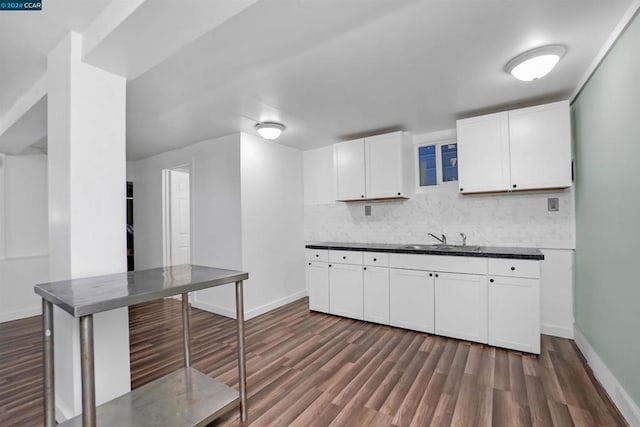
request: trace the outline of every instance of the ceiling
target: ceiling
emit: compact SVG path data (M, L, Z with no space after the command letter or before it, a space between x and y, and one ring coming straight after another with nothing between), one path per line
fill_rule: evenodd
M545 100L568 99L632 0L403 0L259 0L214 27L149 70L129 80L127 99L127 154L131 161L207 139L242 131L254 133L253 126L258 121L282 121L288 128L278 142L304 150L319 147L354 136L389 129L403 129L417 133L453 128L458 117ZM24 14L12 19L0 12L0 49L3 84L0 88L0 116L44 71L47 53L69 28L80 30L92 12L96 14L107 1L62 1L70 17L56 9L56 16L44 20ZM504 73L505 64L519 53L544 44L565 44L569 50L556 69L543 79L525 84ZM38 35L26 43L23 48L6 42L25 32L24 26ZM68 3L82 4L84 12L69 7Z
M47 66L47 55L64 37L70 31L82 32L85 28L106 5L110 0L43 0L43 11L0 11L0 119L21 96L45 73Z

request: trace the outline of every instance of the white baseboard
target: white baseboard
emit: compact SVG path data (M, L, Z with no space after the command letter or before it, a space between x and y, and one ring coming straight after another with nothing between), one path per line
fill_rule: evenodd
M33 307L25 309L9 312L4 313L0 313L0 323L34 316L41 315L41 306L36 306L38 307Z
M245 311L245 321L253 318L272 310L309 295L306 289L297 292L258 307L253 308ZM197 298L192 301L192 306L203 310L234 319L236 318L235 307L231 309L227 307L212 304L200 301Z
M56 401L55 404L55 416L57 423L61 423L71 418L73 418L73 415L69 408L68 408Z
M573 328L569 327L570 328L547 324L541 324L541 333L547 335L564 338L573 339L574 337L574 332Z
M592 370L595 376L602 385L614 403L618 408L631 427L640 427L640 408L628 394L618 380L605 364L586 338L576 326L574 326L574 334L576 344L584 356Z
M216 314L227 317L235 319L235 309L231 310L226 307L216 305L200 301L196 297L191 303L192 307L193 307Z

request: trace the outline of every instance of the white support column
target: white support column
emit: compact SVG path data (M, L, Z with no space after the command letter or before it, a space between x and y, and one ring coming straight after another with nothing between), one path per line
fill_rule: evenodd
M126 79L81 62L82 36L72 32L49 54L47 75L48 97L48 144L50 279L58 280L91 276L126 271L126 136L125 129ZM95 339L96 404L102 403L130 391L128 312L125 308L99 314L94 317ZM78 320L57 309L55 313L55 360L56 410L58 419L74 416L81 413L80 357Z

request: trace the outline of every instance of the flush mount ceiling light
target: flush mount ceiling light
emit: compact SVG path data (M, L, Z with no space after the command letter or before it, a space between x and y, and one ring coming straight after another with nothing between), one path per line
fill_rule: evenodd
M255 124L255 128L262 138L269 140L274 140L278 138L286 128L283 124L275 122L263 122Z
M561 45L549 45L530 50L519 55L508 62L505 68L507 72L516 78L522 81L532 81L542 78L552 70L566 51L565 47Z

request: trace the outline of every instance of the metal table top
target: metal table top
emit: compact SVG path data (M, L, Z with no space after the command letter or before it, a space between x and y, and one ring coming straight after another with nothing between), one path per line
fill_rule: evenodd
M180 265L174 266L85 278L68 280L39 284L34 287L35 292L43 298L64 310L75 317L79 317L166 297L217 286L248 279L248 273L240 271L193 265Z

